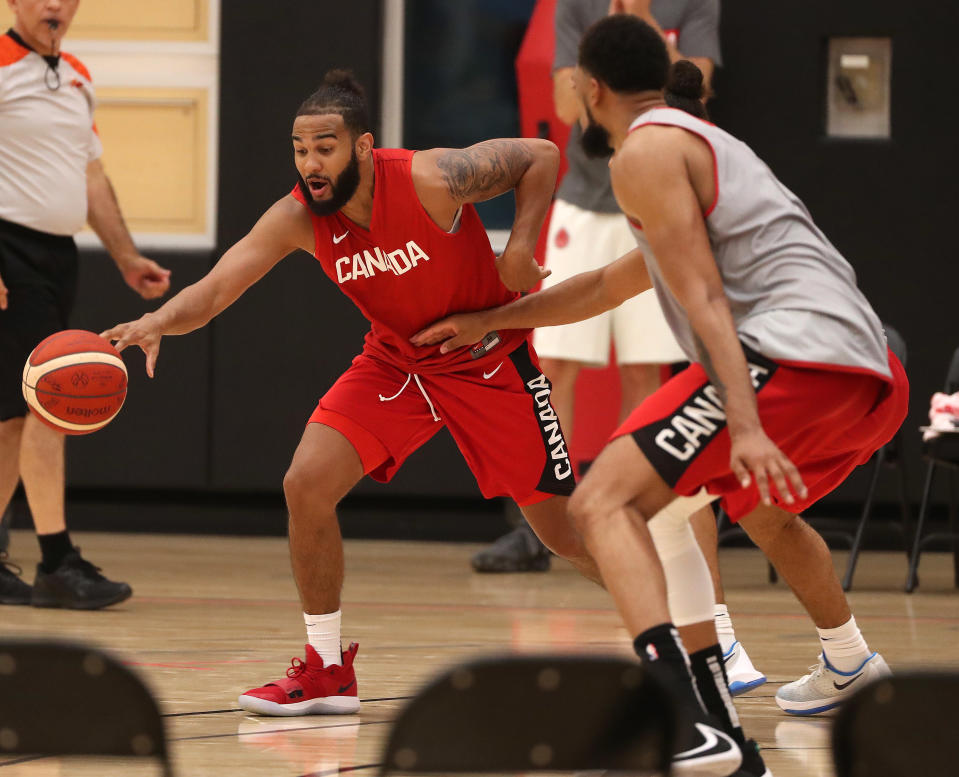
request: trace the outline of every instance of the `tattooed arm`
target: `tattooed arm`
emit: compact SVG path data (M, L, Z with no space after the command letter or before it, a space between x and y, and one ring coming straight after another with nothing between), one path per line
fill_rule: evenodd
M413 159L413 179L420 200L433 220L443 229L450 229L457 212L462 205L491 199L513 189L516 200L516 214L507 247L496 263L504 285L515 291L527 291L550 273L536 265L533 252L554 191L559 162L559 150L549 141L537 139L498 139L483 142L465 149L435 149L416 153Z

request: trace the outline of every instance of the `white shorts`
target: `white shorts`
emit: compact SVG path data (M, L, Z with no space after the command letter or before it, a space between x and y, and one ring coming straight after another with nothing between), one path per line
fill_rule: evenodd
M590 319L576 323L535 329L533 345L539 357L576 361L592 366L605 366L609 361L611 342L615 344L617 362L621 364L644 363L664 364L687 360L665 321L653 289L624 302L617 308ZM638 247L624 215L590 212L562 200L555 201L550 222L545 265L553 272L543 283L544 290L582 272L598 269Z

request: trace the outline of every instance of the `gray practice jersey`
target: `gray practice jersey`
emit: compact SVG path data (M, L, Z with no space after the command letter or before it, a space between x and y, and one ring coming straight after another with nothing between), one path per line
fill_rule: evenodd
M720 64L719 29L719 0L652 0L651 12L666 34L685 56L710 58L716 65ZM569 166L558 193L558 198L586 210L607 213L618 213L619 209L612 194L606 161L587 158L580 145L581 129L576 122L572 127L566 153ZM555 13L555 42L553 70L576 66L578 59L578 47L583 34L595 22L607 15L610 4L609 0L558 0Z
M704 139L712 148L716 170L716 198L705 217L708 235L740 340L758 352L777 361L863 370L890 378L885 336L880 321L857 286L854 270L813 222L803 203L785 187L747 145L715 126L677 109L659 108L644 113L633 122L631 129L653 124L683 127ZM666 319L688 359L702 363L713 381L716 376L703 346L693 331L685 312L664 281L659 266L640 225L632 224Z

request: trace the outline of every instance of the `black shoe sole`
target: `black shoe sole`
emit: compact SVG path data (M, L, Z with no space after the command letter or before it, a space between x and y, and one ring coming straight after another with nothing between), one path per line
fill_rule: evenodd
M127 590L111 597L106 597L99 599L87 601L70 601L64 602L55 598L45 598L41 596L34 596L30 603L33 607L42 608L71 609L78 610L96 610L120 603L128 599L132 594L132 590Z
M0 605L17 606L27 606L31 605L32 601L30 598L26 599L20 599L16 600L8 598L4 598L0 597Z

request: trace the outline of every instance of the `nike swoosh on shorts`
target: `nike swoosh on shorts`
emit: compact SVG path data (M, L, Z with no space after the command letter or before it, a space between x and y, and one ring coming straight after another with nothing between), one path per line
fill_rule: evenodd
M500 362L495 369L488 373L484 371L483 374L484 379L489 379L493 377L500 369L503 365L504 362Z

